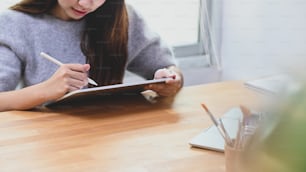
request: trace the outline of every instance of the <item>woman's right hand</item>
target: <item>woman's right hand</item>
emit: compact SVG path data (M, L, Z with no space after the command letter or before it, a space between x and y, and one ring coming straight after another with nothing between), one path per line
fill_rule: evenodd
M52 77L47 80L43 83L42 83L47 91L48 91L46 99L50 100L54 100L59 98L66 94L68 92L74 91L82 88L88 84L88 78L87 73L90 69L90 65L88 64L63 64L65 65L61 65L59 69L52 75Z

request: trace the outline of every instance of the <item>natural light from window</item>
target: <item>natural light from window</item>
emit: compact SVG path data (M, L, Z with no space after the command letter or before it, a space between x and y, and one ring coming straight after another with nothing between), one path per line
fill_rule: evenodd
M196 44L198 41L198 32L199 10L199 6L200 0L156 0L152 1L144 0L127 0L127 3L132 4L147 20L148 24L162 36L167 42L173 46L179 46L183 45Z

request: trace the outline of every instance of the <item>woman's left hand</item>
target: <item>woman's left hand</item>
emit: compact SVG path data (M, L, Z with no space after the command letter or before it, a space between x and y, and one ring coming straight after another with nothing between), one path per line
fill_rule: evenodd
M170 66L170 67L162 69L159 69L155 72L154 79L167 78L168 78L165 83L159 84L153 84L149 85L146 89L149 89L155 91L158 95L163 96L174 96L181 88L183 84L183 77L181 73L178 68L174 66Z

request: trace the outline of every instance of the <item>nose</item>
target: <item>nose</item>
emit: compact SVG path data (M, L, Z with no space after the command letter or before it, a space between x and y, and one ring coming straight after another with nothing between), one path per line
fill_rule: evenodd
M78 4L85 9L86 9L90 8L92 4L92 0L78 0Z

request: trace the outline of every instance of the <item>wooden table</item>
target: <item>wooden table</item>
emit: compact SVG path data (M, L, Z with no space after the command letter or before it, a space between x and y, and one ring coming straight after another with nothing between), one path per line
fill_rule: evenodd
M0 171L61 171L66 172L71 171L124 172L128 171L133 172L206 172L225 172L224 154L190 147L188 141L212 124L205 112L201 107L199 103L204 102L214 114L220 116L229 109L240 104L253 108L257 108L259 95L251 90L246 89L240 81L226 82L187 87L183 88L173 101L169 99L164 99L155 104L150 104L139 98L132 98L102 101L75 106L67 106L63 108L47 109L39 109L31 111L13 111L0 113Z

